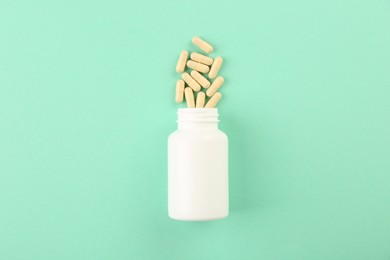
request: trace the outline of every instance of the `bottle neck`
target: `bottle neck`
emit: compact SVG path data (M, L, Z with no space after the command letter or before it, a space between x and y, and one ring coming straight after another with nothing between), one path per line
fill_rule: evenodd
M182 122L178 122L178 129L218 129L218 123L198 123Z
M180 108L178 111L178 129L218 129L218 108Z

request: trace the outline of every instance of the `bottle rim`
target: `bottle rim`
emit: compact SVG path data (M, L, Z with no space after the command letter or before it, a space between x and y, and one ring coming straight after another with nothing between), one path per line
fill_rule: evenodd
M218 108L179 108L177 114L178 114L178 118L177 122L179 123L186 122L208 122L212 123L213 122L217 123L219 122L218 117L219 116L218 112Z

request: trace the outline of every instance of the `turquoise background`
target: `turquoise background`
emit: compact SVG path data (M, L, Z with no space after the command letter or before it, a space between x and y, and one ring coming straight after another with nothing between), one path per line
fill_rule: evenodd
M15 1L1 0L0 5L0 259L238 259L333 259L390 259L390 4L389 0L275 1L211 1ZM200 35L215 45L215 54L226 58L221 73L227 80L221 90L224 96L220 104L220 126L230 137L230 217L220 221L195 223L171 221L167 215L167 135L176 128L175 82L179 77L175 72L176 62L181 49L195 50L191 43L193 35Z

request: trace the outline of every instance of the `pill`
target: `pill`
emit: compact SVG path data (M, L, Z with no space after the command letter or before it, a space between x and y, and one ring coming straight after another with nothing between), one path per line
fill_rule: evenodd
M209 57L199 53L195 52L192 52L190 58L191 56L191 59L197 62L207 65L212 65L213 61L213 59Z
M195 36L194 38L193 36L192 42L202 50L206 52L206 53L210 53L214 50L213 49L212 45L211 45L197 36Z
M185 85L184 81L180 79L176 82L176 102L179 103L183 102L184 89Z
M196 62L192 60L188 60L187 62L187 66L192 69L196 70L203 73L207 73L209 72L209 68L208 66L198 62Z
M205 97L206 97L204 92L200 92L197 94L196 103L196 108L203 108L204 106L205 101Z
M210 99L205 106L205 108L211 108L215 107L217 103L218 103L222 96L223 95L219 92L216 92Z
M210 82L201 74L197 71L196 70L192 70L190 74L191 74L191 75L203 88L207 88L210 87Z
M219 71L223 61L224 60L220 57L216 57L214 60L214 61L211 67L210 71L208 75L210 79L214 79L217 75Z
M185 71L182 75L182 78L189 86L190 87L196 92L200 90L201 88L201 87L198 82L194 79L186 72Z
M208 97L209 97L213 96L216 91L221 87L224 82L224 78L221 76L220 76L216 78L211 85L207 90L206 93Z
M184 72L186 64L188 57L188 52L184 50L180 53L180 54L177 64L176 68L176 72L180 73Z
M188 109L189 108L195 108L194 95L192 89L190 87L186 87L185 90L185 97Z

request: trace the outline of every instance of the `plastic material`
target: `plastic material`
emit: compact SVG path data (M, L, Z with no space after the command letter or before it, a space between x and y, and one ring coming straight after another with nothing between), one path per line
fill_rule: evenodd
M224 218L228 215L229 209L228 180L228 140L227 135L218 129L218 108L183 108L178 110L178 129L169 136L168 141L168 209L169 217L178 220L201 221Z

